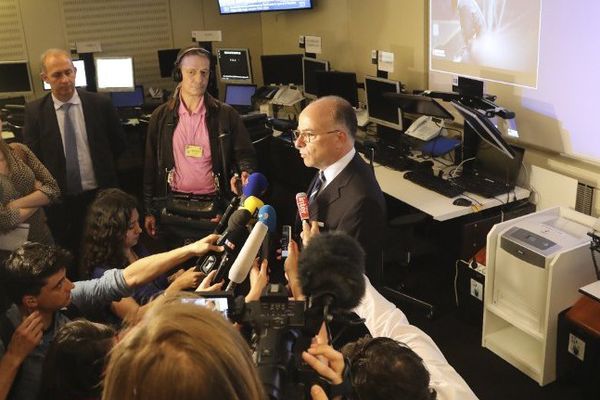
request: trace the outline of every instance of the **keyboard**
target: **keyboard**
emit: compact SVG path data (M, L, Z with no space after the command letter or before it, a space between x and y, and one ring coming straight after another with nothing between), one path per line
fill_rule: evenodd
M406 154L406 149L394 144L389 144L387 145L383 145L376 149L374 161L386 167L402 172L416 169L420 167L420 162L410 158Z
M482 175L472 174L466 174L453 179L453 183L463 188L465 192L469 192L488 198L492 198L506 193L514 189L514 185L508 185L504 182L496 181Z
M419 170L409 171L404 174L404 178L420 186L449 198L456 197L464 192L463 188L454 184L449 180L433 175L432 170L428 169L429 170Z

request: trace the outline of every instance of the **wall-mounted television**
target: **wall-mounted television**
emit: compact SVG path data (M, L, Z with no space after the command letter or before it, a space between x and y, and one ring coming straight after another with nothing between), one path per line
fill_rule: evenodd
M313 4L314 0L218 0L219 10L221 15L247 13L277 11L304 10L313 8Z

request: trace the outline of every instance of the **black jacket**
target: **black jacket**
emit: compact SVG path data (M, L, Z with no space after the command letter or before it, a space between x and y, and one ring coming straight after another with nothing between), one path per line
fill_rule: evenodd
M219 184L222 192L229 193L229 183L232 168L242 171L253 172L256 166L256 154L248 133L238 113L230 106L215 99L207 93L204 98L206 109L206 120L209 136L214 173L220 176ZM166 174L174 167L173 144L173 135L179 119L178 112L180 99L172 99L158 107L153 113L149 123L146 142L143 193L146 211L155 214L159 211L153 208L153 198L165 196L167 191ZM224 151L226 166L222 161L222 146Z

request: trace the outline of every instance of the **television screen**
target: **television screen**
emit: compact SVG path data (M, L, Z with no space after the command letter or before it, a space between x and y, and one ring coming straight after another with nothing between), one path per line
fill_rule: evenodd
M315 98L318 96L317 89L317 85L316 76L317 72L322 71L329 71L329 63L326 61L308 57L304 57L302 61L303 78L304 92L305 96L309 98Z
M264 85L275 84L291 84L302 85L303 81L302 54L285 54L283 55L262 55L261 58Z
M6 93L29 92L32 90L29 72L28 63L25 61L12 61L10 62L0 62L0 93Z
M84 60L72 60L74 67L77 69L75 85L77 87L83 87L83 88L87 87L87 80L85 68ZM44 90L50 90L51 88L49 84L44 81L43 86Z
M160 71L160 78L167 78L172 76L172 71L174 67L175 62L180 49L163 49L157 51L159 67Z
M311 9L313 6L313 0L218 0L220 14L224 15L229 14L245 13L294 10Z
M248 49L217 49L217 58L221 80L230 83L252 83L252 77L249 53Z
M132 57L99 57L95 59L96 67L97 89L99 91L109 92L118 91L133 91L135 86L134 81L133 61Z
M378 124L402 131L402 116L401 109L391 101L384 97L384 93L400 93L400 82L377 77L365 76L365 88L367 100L367 105L369 120Z

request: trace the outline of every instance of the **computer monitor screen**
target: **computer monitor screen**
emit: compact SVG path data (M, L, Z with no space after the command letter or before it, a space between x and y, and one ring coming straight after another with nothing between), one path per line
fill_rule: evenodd
M421 95L414 95L402 93L387 93L383 96L393 104L395 104L402 109L402 111L407 113L423 115L452 120L455 118L450 113L436 101L430 97Z
M356 74L351 72L328 72L320 71L316 73L317 98L329 95L333 95L341 97L347 100L353 107L358 108L358 100L356 78Z
M160 71L160 78L166 78L171 77L175 62L180 49L163 49L157 51L159 67Z
M252 106L252 97L256 91L256 85L244 85L228 84L225 88L225 103L234 106Z
M518 177L525 151L523 148L511 145L507 146L513 151L515 156L512 158L508 157L504 152L501 152L495 147L486 142L482 141L478 147L475 159L472 163L465 163L463 168L468 169L473 169L477 171L485 173L485 175L500 182L504 182L509 185L515 185Z
M264 85L275 84L291 84L302 85L303 83L302 61L303 55L301 54L286 54L282 55L261 55L261 62L263 73L263 79Z
M133 91L135 86L134 82L133 57L99 57L95 59L96 68L97 88L98 91L108 92L117 91Z
M378 124L395 129L402 130L402 114L400 108L384 97L384 93L400 93L400 82L382 78L367 76L365 78L365 88L367 100L367 107L369 116L369 120Z
M30 78L28 63L25 61L13 61L9 62L0 62L0 93L7 93L30 92L32 89Z
M111 100L114 107L117 108L142 107L144 103L144 90L142 85L136 85L134 91L127 91L111 92Z
M76 75L75 86L78 87L83 87L83 88L87 87L87 80L84 60L72 60L74 66L77 70ZM43 86L44 90L50 90L51 88L49 84L43 81Z
M456 100L450 101L453 105L465 119L465 136L467 133L466 125L468 125L475 134L481 139L493 146L511 159L515 158L515 154L513 150L503 138L497 127L484 115L472 108L464 105ZM466 142L468 138L465 137Z
M329 71L329 63L326 61L308 57L303 57L302 63L303 77L304 93L306 97L310 98L314 98L318 97L316 76L317 72L322 71Z
M226 82L239 83L252 83L252 77L249 53L248 49L217 49L217 58L221 80Z
M307 9L311 9L313 0L232 0L218 0L220 13L221 14L250 13L255 12L278 11L296 10Z

